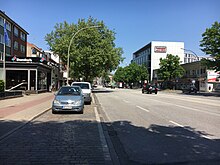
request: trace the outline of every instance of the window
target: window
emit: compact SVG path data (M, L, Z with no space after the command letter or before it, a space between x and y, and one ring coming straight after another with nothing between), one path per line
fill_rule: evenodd
M18 28L16 27L14 27L14 35L18 37Z
M25 34L22 32L20 32L20 37L24 42L25 40Z
M0 25L4 27L4 21L2 17L0 15Z
M6 29L9 31L11 31L11 24L10 23L6 21Z
M20 46L20 50L23 54L25 51L25 46L21 45Z
M14 49L17 50L18 50L18 42L16 40L14 43Z
M11 40L12 39L8 38L8 42L6 42L6 46L11 47Z
M32 48L32 54L37 54L37 52L35 48Z
M0 43L4 44L4 37L1 33L0 36Z

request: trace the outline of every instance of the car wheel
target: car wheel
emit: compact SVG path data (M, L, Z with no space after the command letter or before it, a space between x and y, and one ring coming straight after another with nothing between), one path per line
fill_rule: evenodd
M83 110L79 112L79 114L83 114L84 112L84 110Z
M157 91L155 91L155 94L157 94Z
M57 114L57 112L53 110L52 109L52 114Z
M142 91L142 95L144 93L143 89Z

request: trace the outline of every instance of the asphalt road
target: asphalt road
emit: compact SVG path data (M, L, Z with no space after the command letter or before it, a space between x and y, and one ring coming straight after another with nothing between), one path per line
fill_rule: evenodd
M99 89L95 91L95 95L100 104L102 115L113 144L122 164L194 164L220 164L220 97L187 95L175 93L158 92L160 94L142 94L140 90L118 89Z

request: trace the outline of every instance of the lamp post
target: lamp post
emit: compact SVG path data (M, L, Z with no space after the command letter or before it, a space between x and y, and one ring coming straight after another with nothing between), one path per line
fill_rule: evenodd
M84 30L87 29L94 28L98 28L102 26L91 26L89 27L85 27L81 29L80 29L75 33L74 34L71 39L68 47L68 51L67 64L67 85L69 85L69 57L70 55L69 54L71 45L74 38L79 32Z

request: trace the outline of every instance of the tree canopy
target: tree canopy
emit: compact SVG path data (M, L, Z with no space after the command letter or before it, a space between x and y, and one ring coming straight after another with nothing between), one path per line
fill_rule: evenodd
M68 53L68 49L72 36L77 33L74 37L71 45L70 46L69 60L70 62L70 77L77 79L82 78L86 81L92 81L94 77L100 76L103 72L103 71L107 72L115 70L120 63L124 59L122 58L123 50L119 47L117 48L114 42L115 38L115 32L109 29L105 25L103 21L98 21L90 16L87 20L83 19L79 19L77 24L73 23L69 24L65 21L64 23L57 23L54 28L52 32L46 35L45 39L50 47L51 51L52 51L56 54L58 54L64 63L67 64ZM92 26L100 26L97 28L87 28ZM85 28L83 31L82 28Z
M185 71L183 67L181 66L180 65L180 59L177 55L175 56L171 54L167 54L167 57L164 59L160 58L160 67L158 71L158 74L160 78L161 79L165 81L171 81L176 79L177 78L181 78L183 75Z
M215 59L213 60L203 59L203 64L207 65L209 69L210 68L213 69L217 71L220 71L220 24L219 22L215 22L212 26L211 28L207 28L205 32L202 35L203 39L200 41L200 45L202 48L201 50L207 55L209 55Z
M123 68L121 67L118 68L115 73L113 77L113 79L117 82L121 82L130 83L128 84L133 83L141 81L148 80L149 76L147 69L144 65L141 65L141 66L135 63L131 63L130 65Z

